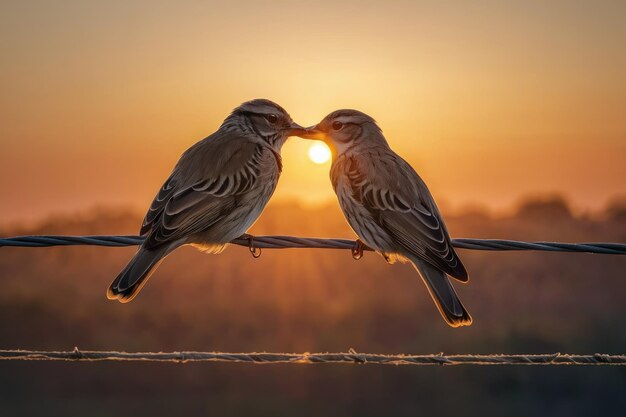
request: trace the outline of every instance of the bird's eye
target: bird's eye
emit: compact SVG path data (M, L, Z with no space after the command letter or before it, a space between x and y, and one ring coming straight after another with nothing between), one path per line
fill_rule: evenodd
M278 120L278 116L274 114L269 114L265 116L268 122L272 124L276 123Z
M342 122L336 121L332 123L332 128L337 131L341 130L343 128L344 124Z

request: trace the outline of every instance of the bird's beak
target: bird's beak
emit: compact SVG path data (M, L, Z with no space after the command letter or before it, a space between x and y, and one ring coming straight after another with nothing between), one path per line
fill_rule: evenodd
M292 122L290 126L287 129L288 136L301 136L307 132L307 129L301 126L294 122Z
M298 135L300 137L304 139L317 140L326 141L326 134L321 130L317 129L317 126L312 126L305 128L303 133Z

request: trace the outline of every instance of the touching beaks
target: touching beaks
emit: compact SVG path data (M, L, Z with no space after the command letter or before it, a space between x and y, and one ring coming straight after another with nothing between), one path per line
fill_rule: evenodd
M307 129L294 122L292 122L290 126L286 129L288 134L288 136L301 136L306 133Z
M303 133L298 135L300 137L304 139L317 140L325 141L326 139L326 134L322 131L318 129L317 130L317 126L312 126L305 128Z

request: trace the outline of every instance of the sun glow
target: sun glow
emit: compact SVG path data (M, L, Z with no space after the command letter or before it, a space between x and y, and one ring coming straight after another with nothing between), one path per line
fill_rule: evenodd
M317 164L323 164L329 161L331 157L331 152L327 145L321 142L315 142L309 147L308 151L308 155L311 161Z

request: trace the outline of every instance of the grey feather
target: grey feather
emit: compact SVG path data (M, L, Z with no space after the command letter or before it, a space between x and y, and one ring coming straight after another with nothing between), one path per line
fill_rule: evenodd
M195 144L183 154L169 177L156 195L144 219L140 234L146 238L139 251L110 287L108 296L124 302L129 301L134 297L165 256L181 245L192 244L207 252L217 253L224 249L229 242L245 233L257 219L275 190L282 168L279 150L293 128L298 129L284 109L268 100L253 100L238 107L224 122L218 131ZM263 118L265 113L271 113L280 123L275 125Z
M381 235L386 235L386 239L379 235L379 242L365 242L381 249L385 252L405 252L413 254L441 269L453 277L463 282L468 281L468 274L451 244L450 238L442 218L436 205L426 186L409 164L388 148L374 148L339 156L334 162L331 173L337 194L345 196L339 200L345 213L359 211L345 206L358 205L362 207L361 216L366 216L365 221L374 222L379 229ZM359 230L353 226L358 235Z
M472 318L464 307L457 295L451 283L445 273L413 255L410 259L415 268L419 273L427 287L432 298L442 316L449 325L453 327L468 326L472 324Z
M454 327L471 324L471 318L461 303L449 280L448 275L462 282L468 282L468 273L452 246L450 237L441 215L426 185L413 168L390 148L380 129L372 118L356 110L340 110L330 114L314 127L310 128L304 137L315 138L320 132L333 149L333 162L330 175L340 205L349 224L364 243L383 255L389 262L398 258L410 260L421 275L436 305L447 323Z
M141 247L128 264L120 273L110 286L107 292L107 298L112 299L116 299L123 303L130 302L137 294L145 284L154 271L163 260L177 245L165 246L152 250Z

